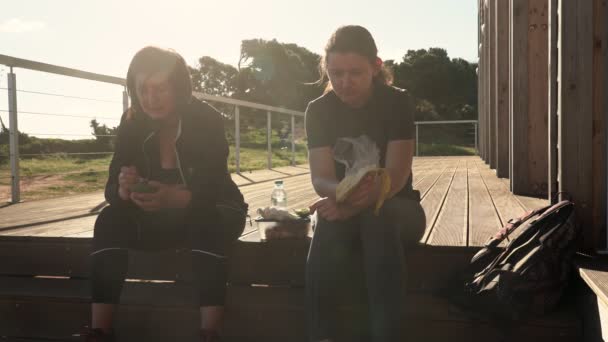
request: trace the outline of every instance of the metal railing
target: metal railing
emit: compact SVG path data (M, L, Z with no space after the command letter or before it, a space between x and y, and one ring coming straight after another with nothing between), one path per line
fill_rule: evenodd
M9 104L9 152L11 172L11 202L15 203L20 201L19 146L19 138L16 76L13 69L18 68L43 72L70 77L118 85L123 87L122 98L123 110L127 110L129 106L129 99L125 88L126 82L125 78L116 77L33 61L0 54L0 64L9 67L7 88ZM291 164L295 165L296 146L295 141L295 117L305 117L303 112L251 102L219 96L210 95L194 91L194 96L202 100L230 105L234 106L235 138L235 163L237 173L241 172L240 161L241 140L240 117L240 108L243 107L265 111L267 118L267 168L272 169L272 150L271 137L272 113L291 116ZM49 113L27 112L29 114L36 114L45 115ZM73 116L65 114L53 114L59 116ZM35 135L43 135L46 133L38 133Z
M129 98L125 86L127 81L122 78L95 73L28 60L0 54L0 64L9 67L7 88L0 88L8 91L9 112L9 152L11 172L11 202L15 203L20 201L19 148L19 135L18 120L17 93L21 92L40 93L31 91L17 90L16 76L12 69L17 68L32 70L81 79L113 84L123 87L121 101L111 101L115 102L122 102L123 110L127 110L129 106ZM202 100L234 106L234 112L235 168L237 173L241 173L240 160L241 144L240 111L241 107L249 108L266 112L267 120L266 130L267 140L267 168L272 169L272 148L271 139L272 113L291 116L290 134L291 150L291 164L295 165L296 148L295 139L295 117L305 117L303 112L251 102L219 96L211 95L199 92L193 92L194 96ZM475 128L475 150L477 151L478 144L477 133L478 122L474 120L466 120L462 121L423 121L415 122L416 132L416 155L419 156L419 125L454 124L472 124ZM76 115L56 113L46 113L27 111L23 111L22 114L63 116L68 117L84 117ZM71 135L69 134L56 134L39 133L35 135ZM56 94L41 93L41 94L68 97L64 95ZM92 152L96 153L112 153L110 152ZM108 137L113 135L99 135ZM75 97L81 99L86 99L81 97Z

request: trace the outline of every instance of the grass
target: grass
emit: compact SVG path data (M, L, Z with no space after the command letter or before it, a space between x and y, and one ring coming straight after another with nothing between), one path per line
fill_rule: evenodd
M20 160L20 174L22 182L31 183L32 187L22 189L21 197L25 200L34 200L64 196L74 194L97 191L104 188L108 175L108 167L112 156L100 158L75 158L64 155L39 158L29 158ZM243 147L240 151L241 162L240 163L241 171L249 171L267 168L267 153L265 149ZM272 166L277 167L291 165L291 147L281 149L279 141L273 147ZM10 164L0 164L0 185L10 186ZM302 164L307 162L307 152L305 146L301 144L296 146L296 154L295 158L296 164ZM234 147L231 147L228 162L229 172L236 172L234 153ZM0 201L6 200L0 197Z
M100 158L75 158L64 155L39 158L29 158L20 160L20 173L22 181L34 185L22 191L22 198L26 200L34 200L102 190L108 177L107 170L112 156L107 156ZM243 143L240 153L241 160L240 167L243 172L267 168L267 154L265 143L250 140ZM474 148L463 146L443 144L421 144L419 148L419 156L476 155ZM277 139L273 139L272 167L287 166L291 164L291 145L281 147L281 142ZM5 163L0 165L0 185L5 187L10 186L10 166ZM307 164L307 151L303 143L298 143L296 147L295 164ZM234 146L231 146L228 162L229 172L235 172Z
M445 144L429 144L421 143L419 147L419 156L463 156L476 155L477 153L474 147L464 146Z

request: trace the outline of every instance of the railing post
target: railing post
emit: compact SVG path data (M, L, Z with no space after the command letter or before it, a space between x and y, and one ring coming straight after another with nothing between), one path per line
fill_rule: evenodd
M267 113L267 168L270 169L272 168L272 154L271 141L272 137L271 124L271 113L269 110Z
M126 86L123 90L123 94L122 98L123 102L123 112L126 112L129 108L129 97L126 88Z
M416 156L419 156L419 126L420 125L416 124L416 139L415 143L416 147Z
M291 148L292 152L291 165L294 166L295 166L295 115L291 115Z
M20 187L19 164L19 133L18 126L17 103L16 76L13 72L12 66L8 75L8 87L9 125L9 144L11 171L11 203L18 203L20 200Z
M240 109L238 105L236 105L235 108L235 114L234 118L235 122L235 157L236 173L239 174L240 172Z

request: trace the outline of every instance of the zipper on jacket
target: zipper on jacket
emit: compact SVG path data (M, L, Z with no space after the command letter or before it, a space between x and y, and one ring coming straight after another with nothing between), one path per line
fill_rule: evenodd
M187 187L187 184L186 179L183 172L181 163L178 150L177 149L177 142L181 135L182 127L182 119L180 118L178 125L178 129L174 143L174 150L176 158L177 165L183 185Z
M146 166L146 176L145 178L149 180L150 176L151 165L150 164L150 160L146 152L145 146L147 142L155 133L154 131L153 131L145 138L142 144L142 150L144 155Z

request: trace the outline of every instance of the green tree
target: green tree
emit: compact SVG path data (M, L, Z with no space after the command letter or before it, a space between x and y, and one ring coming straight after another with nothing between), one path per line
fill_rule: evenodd
M189 68L192 76L193 88L195 91L204 92L208 94L229 97L233 95L237 90L236 85L238 70L234 67L228 64L224 64L209 56L204 56L199 59L197 68Z
M298 45L281 43L275 40L252 39L242 41L239 63L239 76L237 96L252 101L299 110L304 110L308 102L321 94L321 89L310 84L318 79L317 67L319 59L318 55Z
M450 120L469 119L475 119L477 115L476 111L477 105L477 90L476 65L459 58L450 59L446 50L439 48L429 48L431 49L409 50L405 55L401 63L393 63L392 67L395 78L395 85L409 90L417 101L419 106L429 109L429 105L421 103L424 99L433 105L434 109L418 113L426 119L446 119ZM431 115L434 111L437 115Z
M113 151L114 147L113 141L117 131L117 127L111 128L104 124L99 124L95 118L90 121L90 126L92 129L92 134L95 138L97 146L101 149L108 149L105 151Z

